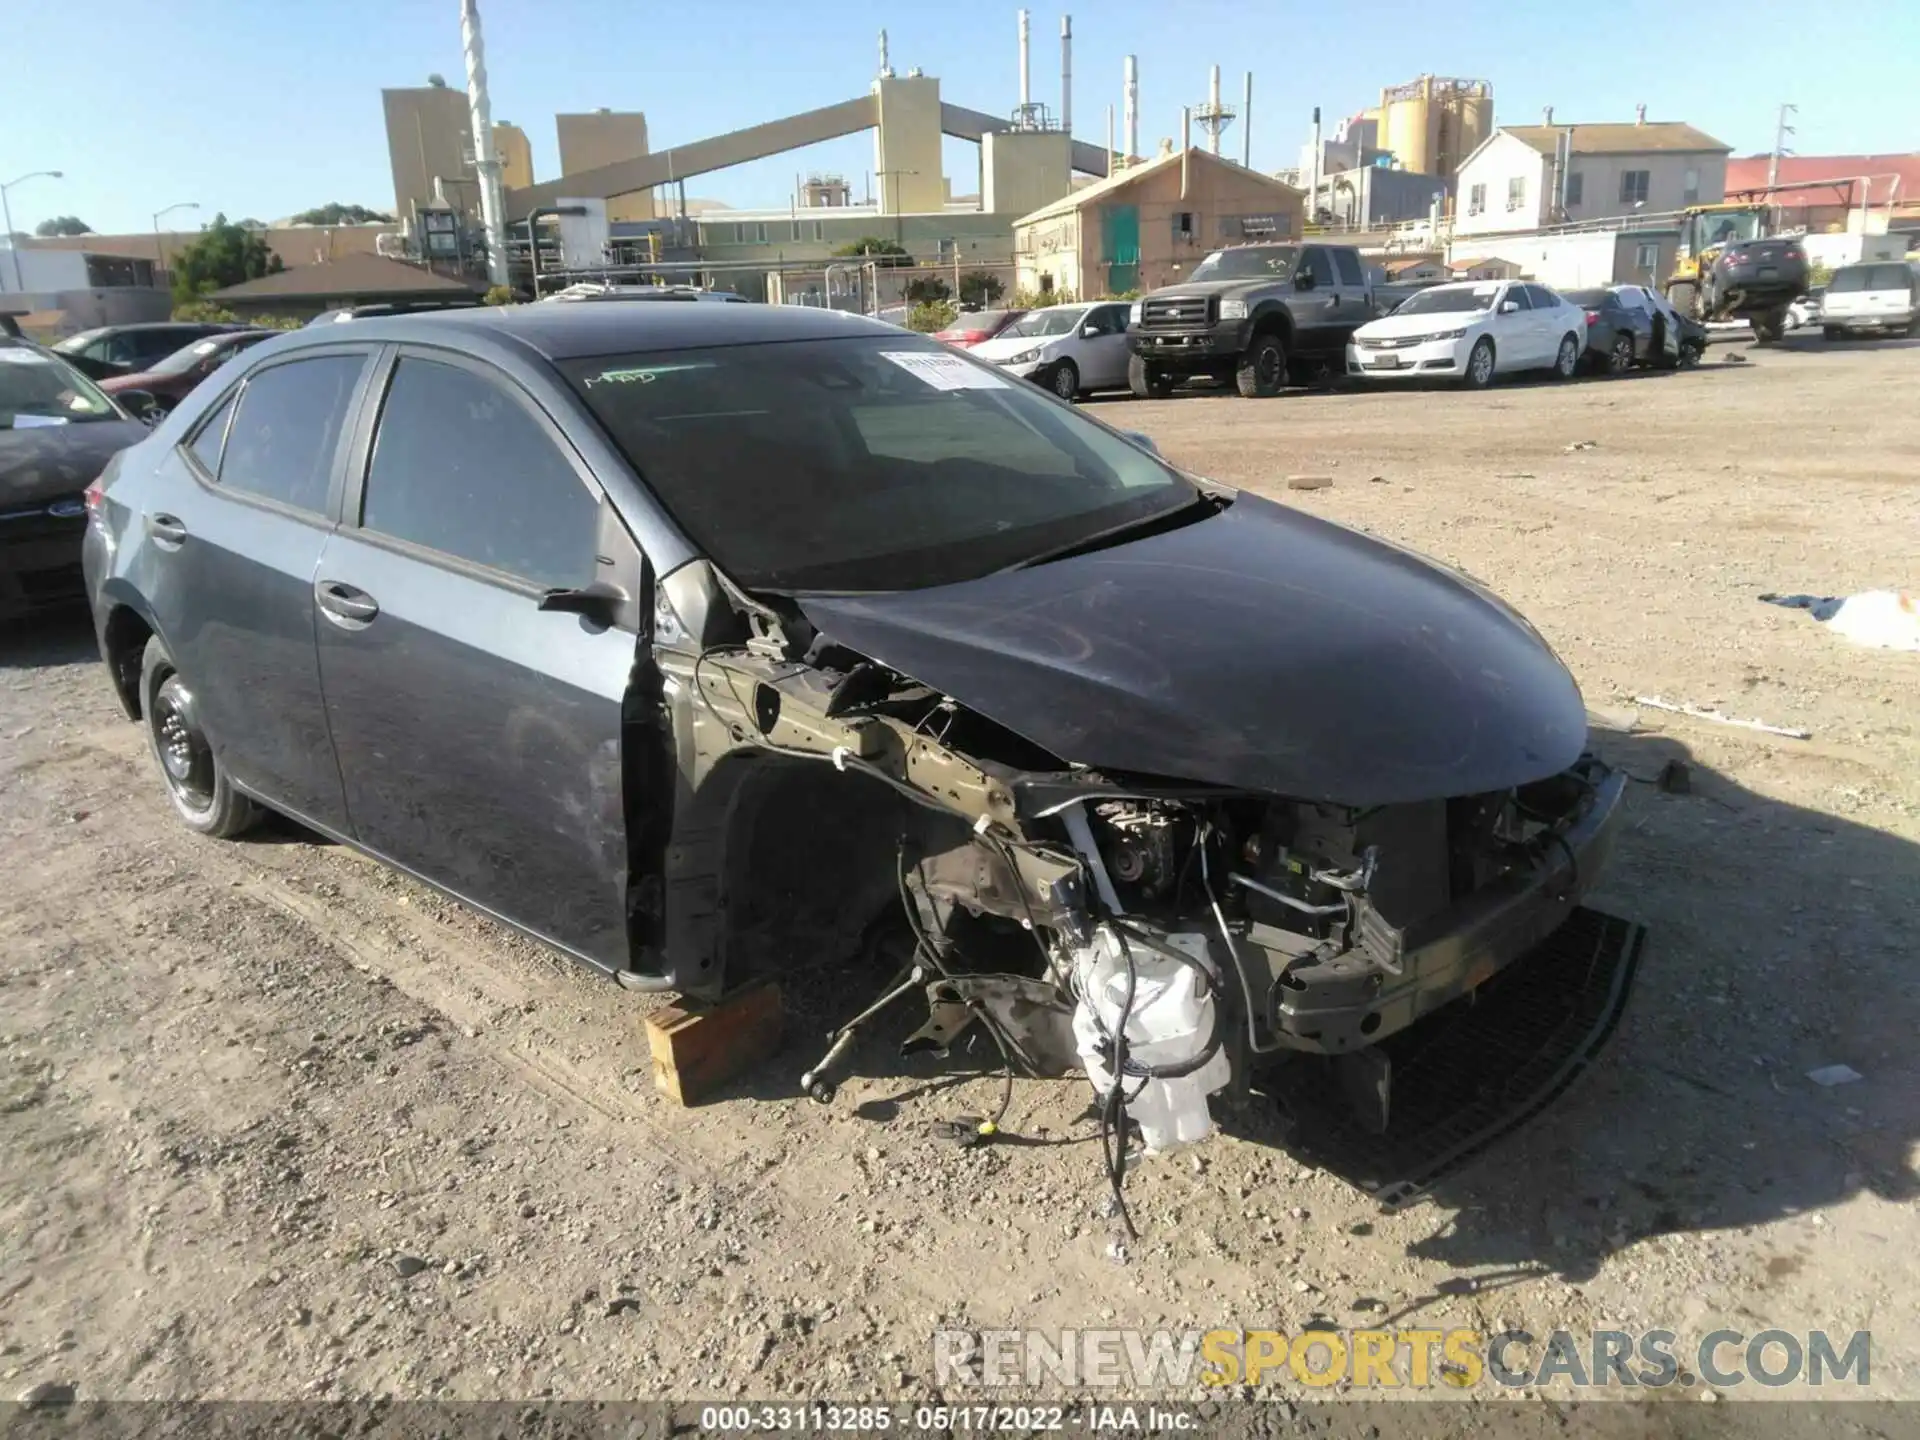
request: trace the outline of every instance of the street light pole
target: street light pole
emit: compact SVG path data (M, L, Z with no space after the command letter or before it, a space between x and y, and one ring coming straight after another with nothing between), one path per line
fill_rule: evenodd
M152 219L153 227L156 243L156 271L165 271L165 256L159 221L162 217L176 210L201 208L198 202L178 202L153 213Z
M34 178L63 178L63 172L55 170L32 172L0 185L0 221L4 222L9 250L12 257L16 289L24 293L24 284L10 213L10 206L6 200L7 193L11 188Z

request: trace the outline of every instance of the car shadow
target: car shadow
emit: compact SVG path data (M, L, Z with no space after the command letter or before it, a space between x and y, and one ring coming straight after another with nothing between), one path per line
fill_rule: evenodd
M1920 1137L1920 1001L1909 962L1919 936L1910 898L1920 892L1920 847L1896 835L1750 790L1702 765L1673 737L1596 731L1595 748L1641 783L1630 786L1626 826L1593 904L1648 927L1636 984L1616 1032L1571 1090L1459 1170L1431 1185L1424 1208L1437 1224L1409 1253L1477 1273L1463 1284L1552 1273L1578 1282L1627 1245L1662 1234L1737 1230L1821 1211L1865 1193L1899 1203L1920 1198L1911 1156ZM1244 1138L1285 1147L1289 1129L1277 1110L1265 1106L1228 1111L1221 1122ZM1689 793L1665 793L1653 783L1670 761L1687 767ZM1788 1274L1805 1260L1782 1236L1770 1273ZM1860 1078L1822 1086L1808 1072L1843 1064Z
M0 669L38 669L84 663L98 658L98 649L92 627L91 614L84 602L30 618L0 623Z

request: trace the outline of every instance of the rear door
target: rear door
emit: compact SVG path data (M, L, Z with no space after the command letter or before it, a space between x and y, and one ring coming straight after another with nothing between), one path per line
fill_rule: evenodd
M327 545L315 578L321 676L354 835L366 848L603 968L627 966L625 823L622 792L622 710L645 604L628 604L619 623L541 608L543 593L611 581L640 601L646 596L638 551L561 430L528 391L493 366L445 352L402 347L382 367L377 415L364 422L342 526Z
M1366 272L1358 253L1351 248L1342 247L1329 250L1334 265L1336 286L1335 300L1330 317L1336 329L1336 340L1342 346L1353 330L1371 318L1372 310Z
M346 431L371 372L372 346L304 350L255 370L191 431L176 457L189 478L159 490L144 523L143 582L173 658L190 687L206 734L226 770L243 788L324 828L345 831L344 800L326 725L314 644L313 582L315 567L333 523L343 486Z
M1573 333L1580 348L1584 348L1585 313L1574 310L1555 292L1544 286L1531 284L1526 287L1534 318L1533 330L1538 342L1536 357L1538 364L1552 364L1557 356L1560 344L1566 334Z

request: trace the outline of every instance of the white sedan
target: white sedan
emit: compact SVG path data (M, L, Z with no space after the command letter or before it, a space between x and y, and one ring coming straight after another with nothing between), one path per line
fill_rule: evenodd
M972 346L969 353L1016 376L1033 381L1068 401L1092 390L1126 388L1129 353L1127 331L1129 306L1125 301L1053 306L1028 312L994 338Z
M1438 285L1415 293L1390 315L1361 325L1354 333L1347 350L1347 373L1367 379L1458 379L1473 389L1487 386L1497 374L1536 369L1553 371L1560 379L1573 377L1586 344L1586 314L1544 285L1520 281L1478 281Z

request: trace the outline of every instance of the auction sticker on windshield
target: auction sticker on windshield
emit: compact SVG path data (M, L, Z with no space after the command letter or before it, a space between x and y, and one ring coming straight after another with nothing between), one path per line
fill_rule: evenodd
M919 378L930 387L940 390L988 389L1009 388L1008 382L995 372L967 361L958 356L917 352L878 352L882 357Z

